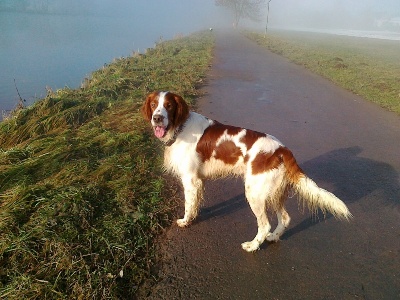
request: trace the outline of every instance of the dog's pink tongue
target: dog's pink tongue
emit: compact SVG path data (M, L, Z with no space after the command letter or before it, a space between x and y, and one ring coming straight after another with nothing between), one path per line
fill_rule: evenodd
M165 128L160 126L156 126L154 130L156 137L160 138L164 137L165 133Z

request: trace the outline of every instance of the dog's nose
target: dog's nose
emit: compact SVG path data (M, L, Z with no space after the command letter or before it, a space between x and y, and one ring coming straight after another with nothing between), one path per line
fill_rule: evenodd
M156 123L162 123L164 118L162 115L157 115L159 114L153 116L153 121Z

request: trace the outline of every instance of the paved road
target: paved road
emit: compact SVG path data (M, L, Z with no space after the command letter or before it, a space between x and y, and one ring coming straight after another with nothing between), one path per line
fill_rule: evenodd
M400 299L400 118L336 86L330 82L258 46L237 33L224 34L216 32L217 37L214 62L205 91L206 95L198 101L198 111L220 121L250 128L275 135L293 151L302 168L321 186L333 192L346 202L355 218L350 223L337 221L332 217L312 219L307 212L301 213L295 199L289 199L288 211L292 218L291 225L279 243L265 243L258 252L252 254L242 251L240 243L252 239L256 233L256 221L244 198L244 190L240 179L220 180L206 184L205 203L198 220L190 228L182 229L175 225L167 232L163 242L164 264L160 272L161 280L150 295L152 299L384 299Z

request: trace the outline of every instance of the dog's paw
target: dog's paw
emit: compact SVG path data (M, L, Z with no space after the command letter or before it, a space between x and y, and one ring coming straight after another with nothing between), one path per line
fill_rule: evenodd
M251 241L249 242L245 242L241 244L243 250L247 251L248 252L253 252L257 250L259 250L259 244L256 242Z
M176 222L179 227L187 227L189 224L189 222L183 219L178 219Z
M267 236L266 240L270 242L277 242L281 239L279 239L279 235L275 234L271 234Z

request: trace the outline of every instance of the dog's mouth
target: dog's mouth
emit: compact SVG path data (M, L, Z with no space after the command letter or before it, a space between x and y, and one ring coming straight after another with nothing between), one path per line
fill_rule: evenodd
M157 138L161 138L165 137L166 133L167 135L168 127L160 126L154 126L153 129L154 129L154 133Z

